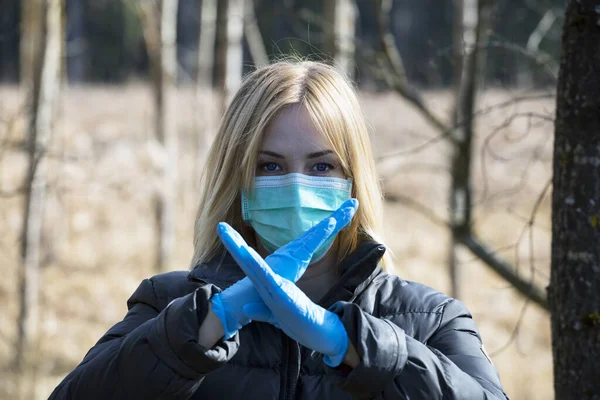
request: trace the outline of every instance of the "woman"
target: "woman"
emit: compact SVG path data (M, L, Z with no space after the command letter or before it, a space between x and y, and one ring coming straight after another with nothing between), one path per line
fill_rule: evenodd
M384 271L392 265L381 240L382 197L374 166L366 125L353 88L334 68L316 62L280 62L255 71L247 77L226 112L203 173L203 188L195 229L195 247L192 272L170 272L143 281L128 301L129 313L90 350L80 365L56 388L51 398L119 399L156 398L199 399L337 399L364 398L407 399L506 399L496 370L483 350L480 335L467 309L460 302L423 285L403 280Z

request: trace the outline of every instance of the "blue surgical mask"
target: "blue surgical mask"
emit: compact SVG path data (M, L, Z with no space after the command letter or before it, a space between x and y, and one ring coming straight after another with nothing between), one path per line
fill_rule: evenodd
M298 173L292 173L285 175L256 177L254 189L251 193L242 192L242 212L244 221L250 224L257 234L265 248L271 253L295 239L339 208L346 200L350 199L352 183L350 179L311 176ZM336 236L332 236L315 251L311 263L318 261L326 254L333 244Z

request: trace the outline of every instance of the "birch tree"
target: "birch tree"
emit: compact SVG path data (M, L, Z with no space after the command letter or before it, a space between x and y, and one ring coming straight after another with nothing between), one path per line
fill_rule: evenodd
M157 188L157 194L155 200L155 217L157 234L155 268L157 272L164 272L168 267L170 258L175 242L175 228L177 165L177 132L176 109L177 56L176 41L177 17L178 0L160 0L140 2L140 13L150 61L155 114L154 121L156 140L163 146L164 154L162 168L162 178Z
M44 209L46 197L46 161L44 155L52 133L60 93L61 57L63 53L64 37L62 28L64 0L47 0L29 3L29 12L36 13L45 10L45 19L46 33L42 42L28 44L39 54L30 54L31 60L37 60L23 76L28 81L25 85L29 90L28 97L28 166L25 185L25 195L21 247L22 266L19 276L20 311L17 322L17 340L15 348L15 368L22 381L21 389L34 389L36 383L22 377L25 370L35 370L36 362L33 358L38 337L40 278L40 265ZM28 24L24 24L24 30L32 29ZM34 40L39 35L29 36Z
M268 64L269 60L266 48L265 47L263 39L258 23L255 12L255 5L253 0L245 0L244 32L244 33L253 62L255 66L260 67Z
M554 384L556 399L600 399L600 286L600 177L598 167L600 163L600 55L598 49L600 12L597 1L587 0L570 0L567 5L562 37L562 52L557 92L555 130L553 180L551 277L548 294L551 312L552 342L554 365Z
M354 72L355 34L355 26L356 14L354 1L350 0L333 0L324 2L324 13L325 17L324 34L325 38L324 49L327 54L333 57L334 63L352 79Z
M200 25L200 30L198 56L198 68L197 79L198 87L211 88L213 81L214 56L217 24L217 0L202 0L201 4Z
M196 171L200 171L204 162L205 157L212 140L212 134L214 122L215 106L214 108L215 99L213 95L213 77L215 56L215 46L217 27L217 0L202 0L200 15L200 32L198 48L198 68L196 86L196 101L197 107L196 114L197 138ZM198 179L194 182L199 183Z
M218 2L218 21L217 36L218 58L217 85L220 89L223 95L223 108L228 103L231 97L241 85L243 68L243 36L244 28L245 0L223 0Z
M450 224L452 240L449 250L449 266L451 285L451 295L456 298L460 297L460 276L456 251L464 236L469 234L471 227L472 191L471 172L472 143L474 130L473 118L478 87L483 75L482 50L477 44L485 41L491 3L487 0L455 0L455 30L454 59L456 64L455 83L455 107L452 124L456 127L452 130L453 148L451 163L450 216Z

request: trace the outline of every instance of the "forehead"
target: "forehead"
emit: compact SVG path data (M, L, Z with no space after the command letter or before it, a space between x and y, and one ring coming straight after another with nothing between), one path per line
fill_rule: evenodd
M281 152L285 151L290 152L299 152L315 150L322 150L330 147L328 140L320 131L311 118L306 107L300 104L295 104L285 108L275 116L268 126L263 137L261 149Z

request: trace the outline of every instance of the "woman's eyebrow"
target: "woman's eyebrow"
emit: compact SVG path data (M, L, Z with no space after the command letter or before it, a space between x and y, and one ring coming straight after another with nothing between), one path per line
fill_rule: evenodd
M314 152L307 155L307 158L311 159L313 158L317 158L326 155L331 154L334 152L331 150L322 150L324 151Z
M260 154L263 154L271 156L277 158L281 159L285 159L285 156L282 155L278 153L266 150L259 151Z
M314 152L307 155L306 158L312 159L315 158L321 157L325 155L331 154L334 152L331 150L324 150L322 151ZM266 150L262 150L258 153L268 155L273 157L281 159L285 159L285 156L275 152Z

